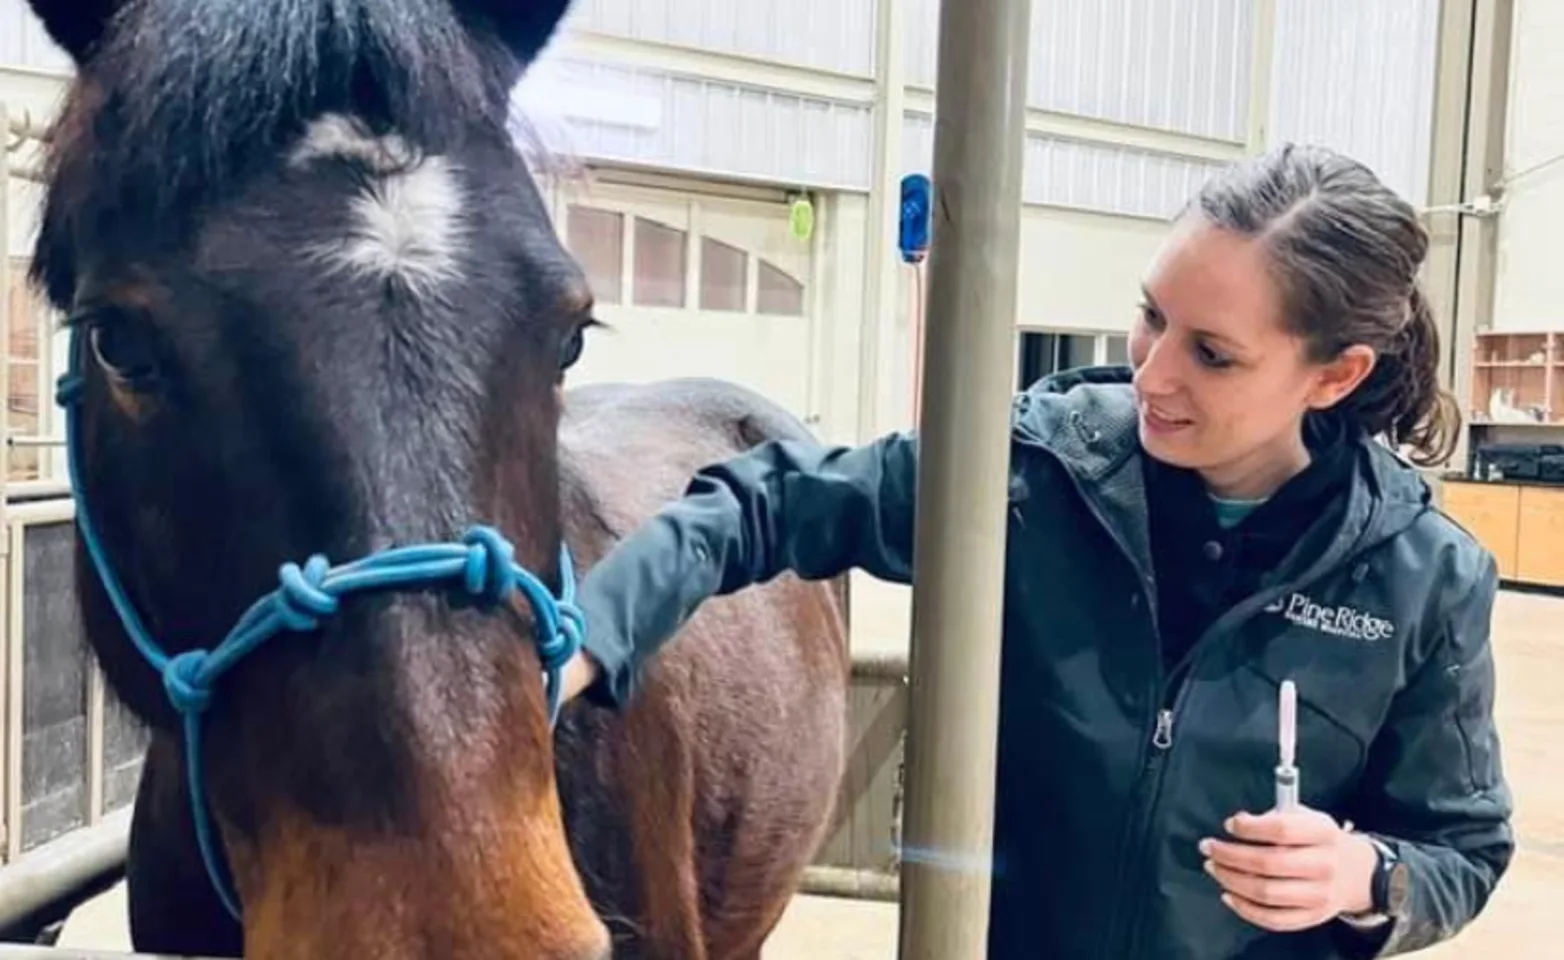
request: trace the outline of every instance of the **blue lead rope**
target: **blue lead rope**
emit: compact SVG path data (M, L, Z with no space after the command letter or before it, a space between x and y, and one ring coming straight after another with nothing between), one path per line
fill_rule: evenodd
M182 719L188 782L197 841L208 875L221 901L235 919L242 917L239 902L214 836L204 790L201 718L212 704L217 679L262 643L283 631L308 632L319 628L321 619L337 612L340 596L358 591L454 580L487 606L499 605L518 589L526 596L535 617L536 642L544 676L550 725L558 721L563 668L581 647L585 629L584 616L574 601L575 579L569 547L561 545L559 561L561 591L557 600L539 578L514 562L514 547L491 526L475 526L459 542L394 547L352 562L332 567L324 556L314 555L302 566L289 562L280 567L279 586L252 605L216 648L191 650L170 656L152 638L107 559L85 501L77 420L84 383L81 370L85 348L82 331L72 330L67 373L59 379L57 399L65 411L68 468L76 504L76 522L99 577L129 635L144 658L161 676L169 700Z

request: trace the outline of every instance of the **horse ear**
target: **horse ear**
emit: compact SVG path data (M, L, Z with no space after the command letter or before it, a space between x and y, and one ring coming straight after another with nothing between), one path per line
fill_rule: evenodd
M571 0L453 0L454 7L474 31L492 37L503 45L516 59L518 67L525 70L549 41L571 5Z
M79 67L92 58L109 23L123 5L124 0L28 0L31 9L42 22L50 38L70 56Z

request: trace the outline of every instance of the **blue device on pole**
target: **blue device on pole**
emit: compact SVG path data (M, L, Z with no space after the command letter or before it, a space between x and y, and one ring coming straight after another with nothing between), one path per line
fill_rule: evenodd
M903 262L920 263L926 256L930 241L932 196L932 184L929 177L919 172L902 177L898 244Z

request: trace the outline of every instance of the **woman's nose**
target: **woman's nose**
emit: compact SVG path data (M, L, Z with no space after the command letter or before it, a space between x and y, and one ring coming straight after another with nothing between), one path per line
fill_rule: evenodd
M1143 360L1136 368L1133 375L1133 383L1140 393L1151 396L1166 395L1174 391L1177 376L1176 361L1165 338L1158 338L1148 347Z

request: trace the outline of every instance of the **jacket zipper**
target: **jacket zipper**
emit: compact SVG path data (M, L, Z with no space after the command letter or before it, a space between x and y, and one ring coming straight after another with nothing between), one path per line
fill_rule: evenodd
M1132 825L1123 841L1119 869L1111 895L1112 901L1122 913L1108 929L1122 931L1121 949L1107 951L1103 956L1115 958L1132 958L1143 913L1131 879L1144 874L1148 855L1141 849L1150 830L1160 802L1164 773L1174 745L1175 720L1180 711L1188 684L1180 678L1175 687L1164 686L1156 713L1148 752L1143 764L1134 803L1139 815L1132 809L1129 819ZM1180 674L1176 668L1174 676L1188 676L1188 671Z
M1304 577L1285 585L1258 592L1218 617L1174 667L1165 684L1151 743L1153 749L1142 775L1143 783L1149 782L1149 789L1142 794L1145 809L1127 850L1127 856L1138 861L1140 875L1146 873L1154 865L1156 850L1140 850L1149 833L1161 801L1163 775L1174 744L1175 720L1182 710L1190 688L1189 680L1204 655L1209 653L1210 641L1222 631L1242 622L1273 601L1299 588L1311 578ZM1128 920L1124 925L1123 950L1111 956L1132 959L1138 956L1145 910L1132 891L1121 889L1124 877L1121 869L1120 881L1113 893L1116 902L1130 903Z

